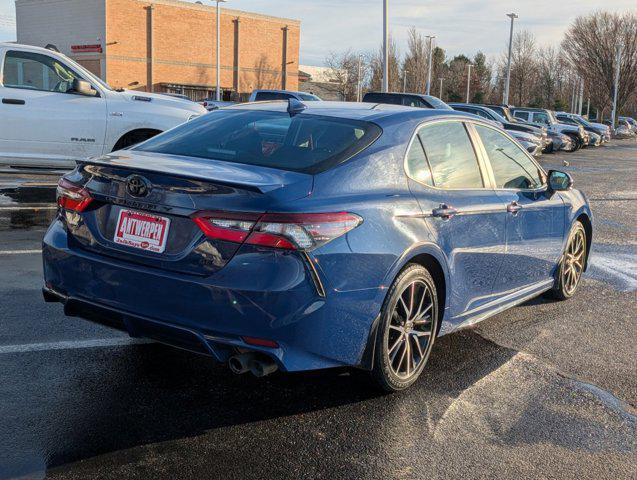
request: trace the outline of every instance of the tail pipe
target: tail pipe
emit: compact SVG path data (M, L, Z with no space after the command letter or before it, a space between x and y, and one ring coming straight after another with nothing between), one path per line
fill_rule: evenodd
M242 374L249 371L257 377L263 377L273 373L278 369L276 362L269 358L263 355L259 355L254 352L247 352L231 356L228 361L228 364L231 371L236 374Z

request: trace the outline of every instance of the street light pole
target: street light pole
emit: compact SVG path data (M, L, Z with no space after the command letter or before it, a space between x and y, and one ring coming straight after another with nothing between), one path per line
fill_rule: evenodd
M388 50L389 46L388 11L388 0L383 0L383 72L381 92L388 92L389 88L389 67L388 63L389 59L389 54Z
M620 74L620 67L622 52L622 45L618 44L616 47L616 63L615 67L614 90L613 98L612 121L612 128L614 129L616 124L617 116L617 109L618 93Z
M467 86L466 103L470 103L470 88L471 72L471 68L475 65L469 64L467 65L468 69Z
M579 101L578 108L578 115L582 114L583 107L584 91L584 79L580 77Z
M443 78L439 78L440 86L439 93L439 97L442 101L443 85Z
M425 37L429 39L429 51L428 66L428 70L426 86L426 95L430 95L432 69L433 44L433 40L437 37L434 35L428 35Z
M220 75L220 12L220 3L227 0L216 0L216 96L215 94L216 101L221 101Z
M409 71L405 70L404 69L403 76L403 93L405 93L406 92L407 76L409 73Z
M357 102L361 102L362 96L362 78L361 80L362 72L362 59L363 55L359 54L358 62L357 91Z
M517 14L513 13L510 13L506 15L511 18L510 27L510 33L508 53L507 70L506 80L504 93L503 100L503 104L507 105L509 101L510 78L511 74L512 47L513 33L514 19L519 18Z

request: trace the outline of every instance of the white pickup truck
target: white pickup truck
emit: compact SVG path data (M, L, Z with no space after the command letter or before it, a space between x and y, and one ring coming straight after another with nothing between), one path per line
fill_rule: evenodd
M0 166L72 168L76 160L100 155L135 144L207 112L205 108L197 103L163 95L114 89L68 57L48 49L10 43L0 43Z

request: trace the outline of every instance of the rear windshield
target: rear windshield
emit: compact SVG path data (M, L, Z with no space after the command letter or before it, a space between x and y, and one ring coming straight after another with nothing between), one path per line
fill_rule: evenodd
M218 160L314 174L328 169L348 159L368 146L380 136L381 128L370 122L306 114L298 114L292 117L287 113L256 110L216 110L153 138L137 146L134 150Z

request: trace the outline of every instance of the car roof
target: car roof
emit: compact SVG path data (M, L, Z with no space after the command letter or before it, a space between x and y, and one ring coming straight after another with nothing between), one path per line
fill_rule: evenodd
M323 102L311 102L303 103L307 107L302 113L358 120L372 121L379 124L398 118L405 120L425 119L445 116L467 118L465 113L450 110L432 109L376 103L325 101ZM255 102L233 105L224 110L257 110L281 112L287 112L288 101L282 100L273 101Z

